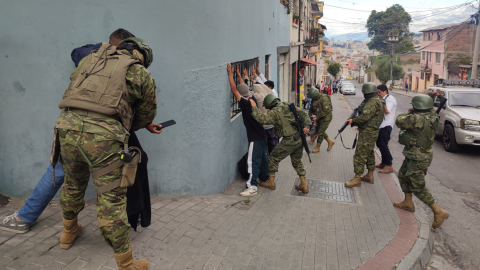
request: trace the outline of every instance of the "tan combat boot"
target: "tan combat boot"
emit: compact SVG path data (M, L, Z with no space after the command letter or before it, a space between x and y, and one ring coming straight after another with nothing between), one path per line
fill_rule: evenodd
M275 179L275 175L270 175L268 180L266 181L259 181L259 185L262 187L269 189L274 190L276 189L276 185L274 179Z
M312 152L313 153L317 153L321 150L320 149L321 144L319 143L318 142Z
M317 139L318 135L319 134L315 134L315 135L310 136L310 144L313 144L316 139Z
M328 137L326 139L328 143L327 151L330 151L335 143L335 142Z
M413 212L415 211L415 207L412 198L412 194L410 193L405 193L405 196L404 201L400 202L397 202L393 203L393 206L400 209L403 209L408 211Z
M149 265L147 261L146 260L142 260L136 261L133 257L132 250L131 246L130 249L126 252L122 254L114 254L115 259L119 268L117 269L122 270L147 270Z
M361 176L360 174L356 174L349 182L345 183L345 187L354 187L361 186Z
M361 181L363 181L367 182L371 184L374 184L374 178L373 174L374 170L368 170L367 174L366 175L361 177Z
M434 213L434 222L432 223L432 227L435 228L435 229L440 227L446 219L448 219L450 215L447 211L443 209L435 202L434 204L430 206L430 207Z
M385 167L377 172L381 173L393 173L394 171L393 166L391 165L385 165Z
M300 181L301 181L300 185L295 185L295 189L305 194L309 193L309 189L307 181L305 176L299 176Z
M76 218L72 220L67 220L63 218L64 227L63 230L60 240L60 248L65 249L69 249L73 244L74 240L80 236L81 234L82 228L81 224L77 223L78 219Z

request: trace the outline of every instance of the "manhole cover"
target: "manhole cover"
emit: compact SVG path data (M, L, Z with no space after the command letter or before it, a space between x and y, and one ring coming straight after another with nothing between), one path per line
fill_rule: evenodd
M319 180L306 179L308 183L309 187L309 194L301 195L293 186L292 190L291 195L304 196L314 198L318 198L322 199L338 201L342 202L355 203L355 198L354 193L352 188L346 188L343 183L339 183ZM295 182L295 186L296 185L300 184L300 180L298 177Z

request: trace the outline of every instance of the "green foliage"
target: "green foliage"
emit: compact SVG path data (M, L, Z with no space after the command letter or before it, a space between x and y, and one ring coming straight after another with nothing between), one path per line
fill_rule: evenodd
M420 59L413 59L411 58L407 60L406 63L407 64L411 64L420 63Z
M386 84L390 79L390 58L387 54L382 57L377 57L376 61L375 62L376 65L375 70L375 74L378 79L383 83L381 84ZM393 65L393 80L397 80L403 77L404 72L403 69L398 63L394 62Z
M402 53L411 52L415 51L414 45L412 41L408 39L400 38L398 44L396 44L395 51L397 53Z
M335 78L338 73L340 72L341 66L339 63L335 62L328 64L328 66L327 71Z
M455 56L455 61L454 59L453 63L455 66L460 65L471 65L473 61L473 58L467 55L462 54L458 53Z
M367 21L366 27L368 31L368 36L372 37L371 41L367 44L370 50L386 51L386 43L383 42L388 38L388 33L394 32L398 34L399 38L399 46L402 50L402 52L413 50L413 44L410 40L408 43L404 37L410 35L409 25L412 20L410 16L401 5L395 4L384 11L378 12L375 10L372 11Z

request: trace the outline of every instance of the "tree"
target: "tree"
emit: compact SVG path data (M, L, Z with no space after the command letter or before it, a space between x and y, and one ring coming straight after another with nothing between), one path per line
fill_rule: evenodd
M366 27L368 31L368 36L372 38L368 45L369 49L384 52L387 50L387 44L383 42L388 38L388 33L393 32L397 33L399 37L397 52L401 53L415 50L413 44L408 38L410 34L409 25L412 20L410 16L401 5L395 4L384 11L378 12L375 10L372 11L367 21Z
M390 79L390 56L386 55L377 58L376 61L375 74L378 79L383 83L381 84L386 84ZM402 67L394 61L393 66L393 80L397 80L403 77L404 72Z
M336 75L340 72L341 66L339 63L335 62L329 64L327 69L328 73L330 73L335 79L336 77Z

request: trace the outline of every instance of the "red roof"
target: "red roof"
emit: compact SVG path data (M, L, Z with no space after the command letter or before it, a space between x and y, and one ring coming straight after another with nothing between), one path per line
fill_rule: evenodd
M324 50L330 53L334 53L334 50L333 50L329 48L324 48Z
M354 68L357 66L354 64L348 63L348 64L343 67L348 69L349 68Z
M306 58L301 58L300 60L303 62L314 65L317 65L317 62L314 61Z

